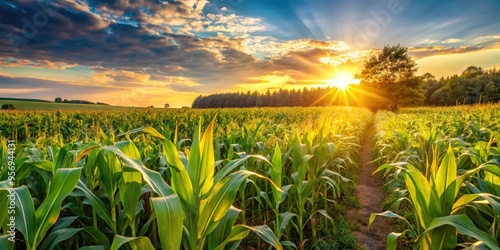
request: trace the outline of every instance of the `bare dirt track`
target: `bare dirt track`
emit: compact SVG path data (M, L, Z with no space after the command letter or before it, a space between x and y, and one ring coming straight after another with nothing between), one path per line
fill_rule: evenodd
M359 228L355 233L360 249L374 250L379 249L386 249L386 243L387 235L394 230L393 226L390 219L383 217L377 217L369 230L368 223L370 215L374 213L382 212L382 204L385 198L383 189L384 181L382 175L371 175L377 168L376 163L370 163L373 159L372 155L373 123L368 126L362 142L359 175L356 190L356 194L359 200L361 208L359 210L349 211L348 216L355 216L360 223Z

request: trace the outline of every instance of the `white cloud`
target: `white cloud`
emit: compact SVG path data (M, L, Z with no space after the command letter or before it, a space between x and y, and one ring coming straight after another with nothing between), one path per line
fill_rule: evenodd
M212 21L211 25L208 25L205 31L212 32L225 32L229 33L233 35L238 35L262 31L266 30L266 26L262 25L262 20L259 18L252 18L248 17L238 16L234 14L227 15L219 14L207 14L208 20Z
M483 36L475 38L473 41L475 41L474 45L476 45L490 42L494 42L495 41L500 40L500 35L491 35L487 36Z
M432 44L440 42L438 41L440 40L436 40L426 39L422 41L417 44Z
M419 42L418 44L448 44L464 42L464 40L456 38L448 38L450 39L442 40L430 39L426 39Z
M451 38L441 41L441 43L449 44L452 43L456 43L463 42L463 40L462 39L454 38Z

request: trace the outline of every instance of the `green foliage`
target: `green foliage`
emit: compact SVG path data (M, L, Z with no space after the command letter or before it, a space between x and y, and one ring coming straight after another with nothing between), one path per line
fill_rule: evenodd
M425 97L421 85L421 79L415 75L417 68L415 61L407 54L407 49L398 45L390 46L386 45L379 53L374 54L364 62L364 67L361 73L356 76L361 80L360 85L368 92L377 95L376 98L372 95L364 97L364 101L368 107L389 109L393 110L400 106L414 106L423 103Z
M352 158L358 154L358 143L372 114L366 108L332 108L221 110L182 110L118 112L6 112L0 121L0 194L0 209L5 209L8 178L7 138L15 138L16 191L23 211L16 212L18 229L16 247L31 249L159 249L234 249L239 247L273 248L314 247L327 236L315 229L331 227L335 221L335 207L331 204L339 199L345 189L343 174L354 164ZM298 169L291 155L295 153L294 148L304 143L309 160ZM8 240L6 227L0 228L0 247L8 249L13 247ZM297 187L302 189L300 215L295 200ZM353 244L346 235L345 242L340 244ZM303 182L295 180L300 171ZM353 234L340 229L338 234Z
M1 107L2 110L14 110L15 108L16 107L12 104L3 104Z
M438 81L425 82L427 86L436 86L427 93L428 98L426 102L431 105L448 105L465 104L488 103L495 103L500 101L500 71L493 69L484 71L482 68L474 66L470 66L460 75L455 75L446 78L442 78Z
M498 250L499 235L496 218L500 210L499 197L495 185L500 177L500 151L498 147L498 105L485 105L480 107L430 108L407 109L398 115L383 111L376 116L377 136L377 147L382 165L378 170L385 172L389 192L398 194L398 198L394 201L393 209L397 210L402 207L403 211L399 211L399 215L390 211L372 215L369 221L370 225L378 215L399 219L405 222L406 227L402 233L393 233L388 238L388 248L395 249L397 237L404 235L411 240L415 248L426 249L453 249L458 245L470 247L486 247ZM407 216L410 212L414 216Z

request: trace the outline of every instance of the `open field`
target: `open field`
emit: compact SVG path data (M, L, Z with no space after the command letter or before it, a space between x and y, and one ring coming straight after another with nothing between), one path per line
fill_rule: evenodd
M456 244L481 246L496 250L499 240L498 221L500 199L497 186L500 182L499 105L484 105L443 108L408 108L396 113L381 111L374 114L365 108L345 107L158 110L108 111L9 111L0 113L0 159L2 166L0 173L0 208L9 210L8 194L12 191L15 197L14 214L16 249L70 249L96 245L101 249L125 247L144 249L205 249L246 248L265 249L270 245L277 249L287 248L310 249L354 249L364 245L383 249L386 235L358 242L360 235L369 235L363 225L380 226L380 221L369 213L394 217L399 212L407 222L394 224L396 229L404 232L398 243L390 241L389 246L429 249L454 248ZM384 205L395 212L381 213L380 207L367 206L361 198L362 213L355 212L360 206L355 193L356 183L362 183L364 192L376 197L382 186L364 185L375 180L364 173L358 177L359 162L370 163L370 138L376 142L373 146L380 172L384 173L388 195ZM8 227L2 227L0 249L13 248ZM10 222L9 216L2 216L0 222L5 225ZM354 211L348 219L346 211ZM444 243L439 241L443 236L448 240Z

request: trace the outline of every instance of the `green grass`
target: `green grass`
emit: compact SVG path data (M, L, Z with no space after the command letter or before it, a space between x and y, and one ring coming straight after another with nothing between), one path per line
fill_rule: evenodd
M108 105L86 104L60 103L50 102L42 100L35 100L25 99L27 100L18 99L16 100L8 98L0 98L0 107L4 104L13 104L17 110L79 110L91 110L114 111L122 111L144 109L149 109L142 107L132 107L114 106Z

